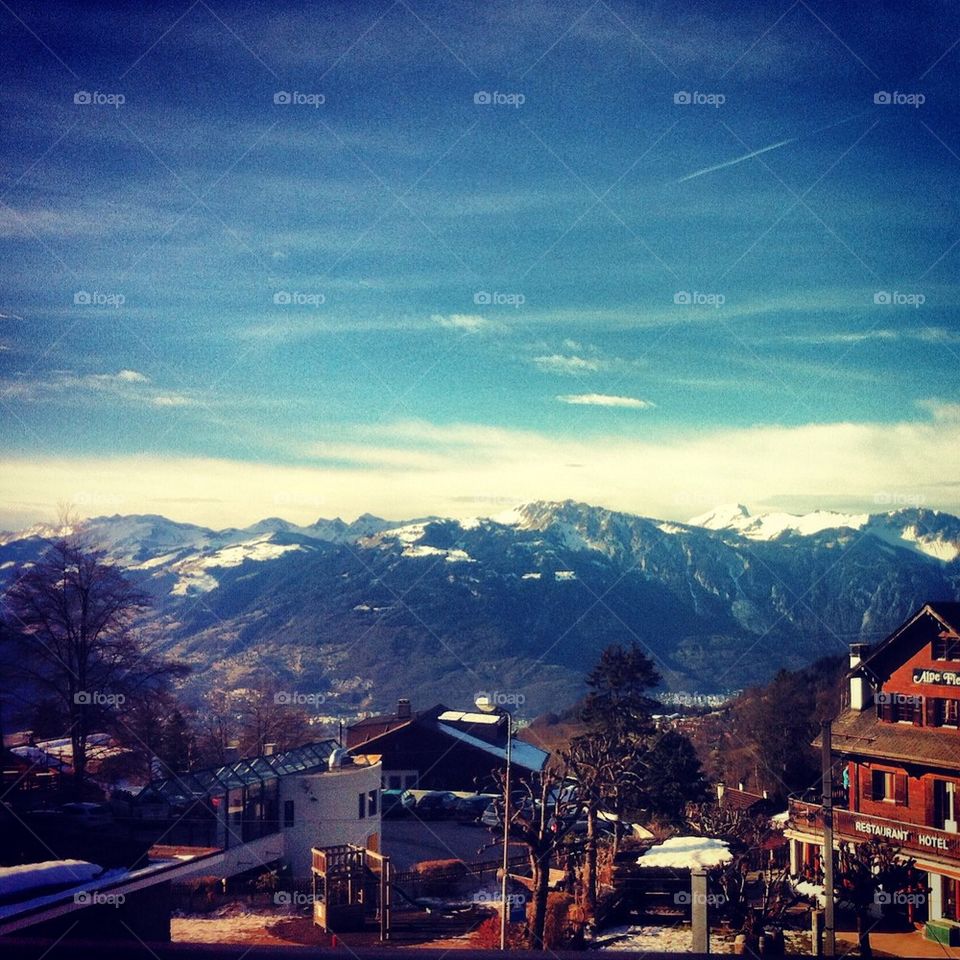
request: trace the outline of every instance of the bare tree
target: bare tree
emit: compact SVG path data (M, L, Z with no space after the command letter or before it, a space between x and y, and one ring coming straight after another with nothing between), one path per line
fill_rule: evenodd
M614 822L614 843L612 853L615 857L621 830L620 817L630 802L635 803L642 792L645 769L646 748L643 742L636 740L625 740L615 744L602 734L589 733L572 740L569 749L560 754L576 783L578 795L587 826L584 853L583 885L586 902L591 910L595 908L597 899L597 828L598 814L602 811L612 812L617 818Z
M522 803L511 802L510 841L526 847L532 872L533 913L529 923L529 936L531 948L543 950L549 888L549 873L551 864L567 858L561 855L573 852L583 844L569 836L569 828L578 817L580 805L576 789L570 782L566 765L562 763L549 766L541 773L522 782L519 789L526 795ZM504 785L502 771L494 774L502 793ZM502 807L500 807L500 825L491 828L496 835L502 832Z
M22 571L3 598L3 620L22 648L19 669L33 682L56 696L67 719L72 746L75 787L78 797L82 793L87 763L87 740L92 724L139 686L169 672L169 668L144 654L133 628L149 605L149 597L130 583L120 568L106 559L104 552L89 547L79 535L71 534L53 541L36 564Z

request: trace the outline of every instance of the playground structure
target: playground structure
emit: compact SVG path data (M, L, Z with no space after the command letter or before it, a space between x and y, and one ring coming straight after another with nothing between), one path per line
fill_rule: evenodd
M392 887L390 858L351 843L332 846L312 849L313 905L314 923L326 932L335 933L364 930L371 919L378 924L381 943L390 940Z

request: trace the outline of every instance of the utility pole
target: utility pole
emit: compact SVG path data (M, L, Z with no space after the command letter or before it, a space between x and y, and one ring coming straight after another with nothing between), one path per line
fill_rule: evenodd
M508 919L509 860L511 779L512 739L512 717L508 710L504 710L506 721L507 740L506 745L506 767L504 789L504 825L503 856L501 890L501 914L500 947L501 951L506 950Z
M825 899L824 920L824 955L830 959L836 956L834 909L835 889L834 874L832 779L832 741L830 720L822 720L821 724L822 766L823 853L822 858L824 878L824 895Z

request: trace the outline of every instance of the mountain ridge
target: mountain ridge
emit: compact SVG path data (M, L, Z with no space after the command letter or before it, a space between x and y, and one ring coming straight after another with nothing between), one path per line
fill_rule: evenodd
M843 652L848 642L878 640L927 599L960 599L960 519L947 513L910 507L861 517L818 511L808 515L751 514L744 507L700 516L707 525L660 520L569 501L533 501L492 517L391 520L365 515L352 521L319 519L306 527L277 518L219 531L149 515L98 517L85 522L85 531L157 599L151 627L163 650L195 665L201 683L238 684L263 668L283 682L327 691L331 709L383 707L399 696L467 701L479 689L521 692L531 713L573 700L582 691L583 677L605 645L638 641L653 656L668 688L715 692L765 680L780 666L799 667L825 654ZM8 581L21 564L37 557L54 528L34 529L0 538L0 577Z

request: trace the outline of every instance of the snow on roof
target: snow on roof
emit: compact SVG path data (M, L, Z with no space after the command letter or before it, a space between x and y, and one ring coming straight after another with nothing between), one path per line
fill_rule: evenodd
M545 752L524 741L512 739L511 762L537 773L542 770L547 760L549 755ZM438 728L445 734L473 746L505 761L505 747L489 743L460 730L443 723L437 723Z
M695 869L712 867L730 861L732 857L727 843L715 838L692 836L670 838L654 846L638 858L637 863L643 867L657 867Z
M771 823L775 826L781 827L789 821L789 810L772 815L770 818Z
M84 883L100 875L103 871L102 866L81 860L62 860L23 864L0 868L0 896L9 897L18 894L24 894L48 887Z

